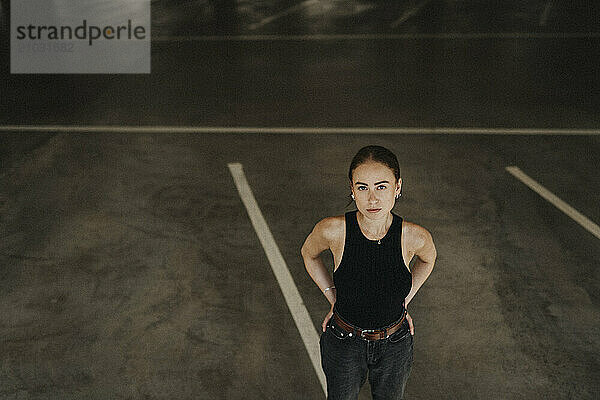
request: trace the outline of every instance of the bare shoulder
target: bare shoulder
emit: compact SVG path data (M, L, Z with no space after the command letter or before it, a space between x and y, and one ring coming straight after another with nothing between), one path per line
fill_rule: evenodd
M304 257L314 258L327 249L338 248L341 239L343 242L345 227L344 216L338 216L334 217L328 217L323 219L316 224L311 232L306 239L302 247L301 252Z
M314 232L318 233L322 237L329 241L335 241L342 237L343 239L345 232L345 215L340 215L338 216L326 217L320 221L315 225Z
M417 251L422 248L428 246L433 246L433 240L431 235L429 231L423 227L419 225L409 221L403 220L402 233L404 237L407 244L413 251Z

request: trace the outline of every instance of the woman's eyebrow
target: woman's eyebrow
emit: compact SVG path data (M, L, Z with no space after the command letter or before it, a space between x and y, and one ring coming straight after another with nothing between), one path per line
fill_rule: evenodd
M374 183L375 186L383 183L389 183L389 181L385 180L383 181L381 181ZM354 185L363 185L368 186L368 184L367 183L363 183L363 182L358 181L354 183L356 184Z

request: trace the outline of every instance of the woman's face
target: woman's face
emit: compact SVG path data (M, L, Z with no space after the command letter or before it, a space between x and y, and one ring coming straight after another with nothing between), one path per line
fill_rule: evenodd
M401 183L401 179L395 180L394 172L390 168L383 164L371 160L361 164L354 169L352 176L353 181L351 187L358 210L367 218L376 220L386 218L393 207L395 203L395 196L400 193Z

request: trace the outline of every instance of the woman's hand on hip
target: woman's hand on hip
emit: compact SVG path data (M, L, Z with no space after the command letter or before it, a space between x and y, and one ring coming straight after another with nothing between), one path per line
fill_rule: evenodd
M410 331L411 335L415 336L414 335L414 328L413 321L411 317L407 311L406 316L406 318L409 324Z
M323 321L322 326L322 331L325 332L326 330L327 325L333 314L333 304L330 310Z

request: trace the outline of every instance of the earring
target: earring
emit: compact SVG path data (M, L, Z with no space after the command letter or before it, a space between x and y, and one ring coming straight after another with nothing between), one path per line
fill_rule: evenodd
M351 196L352 200L355 200L355 197L352 193Z

